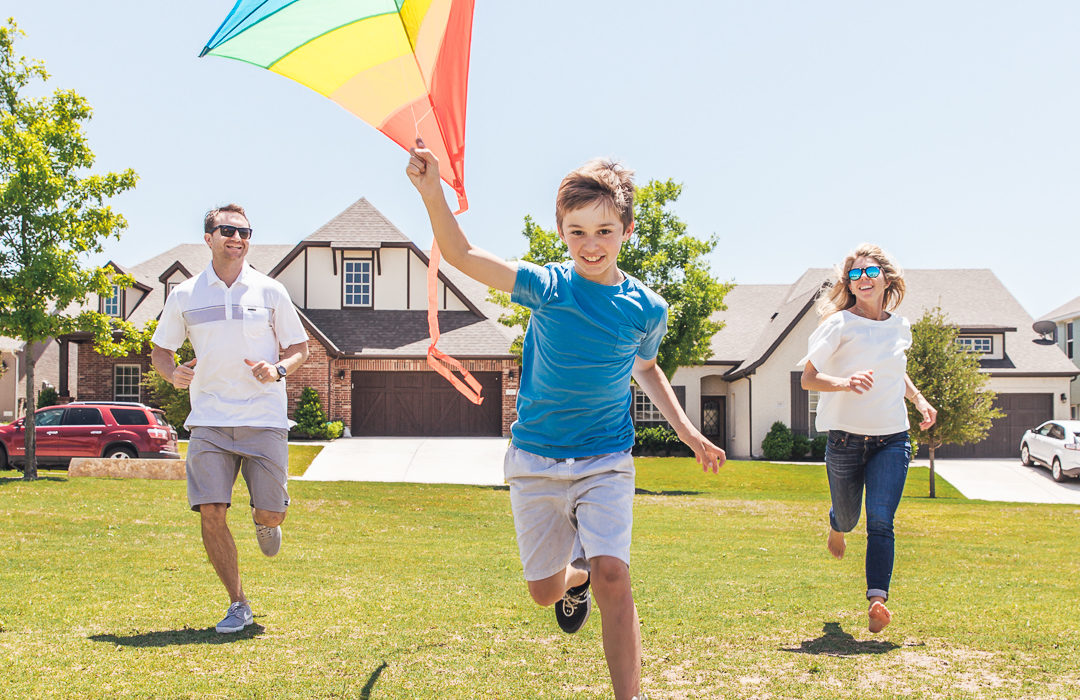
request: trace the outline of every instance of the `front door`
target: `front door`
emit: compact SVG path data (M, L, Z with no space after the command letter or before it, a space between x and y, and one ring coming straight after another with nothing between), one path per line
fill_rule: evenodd
M726 396L701 396L701 430L703 435L720 448L726 450Z

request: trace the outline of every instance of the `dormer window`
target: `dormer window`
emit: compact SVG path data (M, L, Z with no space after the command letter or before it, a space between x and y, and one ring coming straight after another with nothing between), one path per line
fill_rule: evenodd
M956 343L962 348L969 352L973 352L983 354L991 354L993 350L993 338L990 336L961 336L956 338Z
M355 307L372 307L372 259L347 259L343 260L344 274L344 306Z
M170 296L175 288L181 284L178 282L168 282L166 285L166 299Z
M112 285L112 296L101 297L101 313L111 316L118 317L122 317L121 291L118 285Z

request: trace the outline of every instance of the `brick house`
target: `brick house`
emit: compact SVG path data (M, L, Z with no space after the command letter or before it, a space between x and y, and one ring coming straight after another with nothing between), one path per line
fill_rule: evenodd
M518 365L509 348L515 334L497 321L502 309L486 300L487 289L445 263L440 268L437 292L442 350L458 359L483 386L484 403L476 407L427 367L427 255L363 198L296 245L250 245L247 262L286 286L308 332L310 355L305 365L288 379L289 413L294 411L300 392L309 385L317 390L329 420L341 420L353 435L507 435L515 414ZM99 301L102 311L142 326L158 317L173 286L200 272L211 262L209 248L201 242L179 245L130 269L112 266L135 277L136 285ZM74 343L78 348L78 398L82 400L147 400L138 378L150 368L148 353L115 359L95 353L86 335L73 334L61 340L61 393L66 393L67 347Z

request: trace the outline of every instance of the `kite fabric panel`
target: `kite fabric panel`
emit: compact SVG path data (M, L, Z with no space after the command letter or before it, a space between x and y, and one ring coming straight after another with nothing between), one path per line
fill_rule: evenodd
M333 100L408 150L420 137L440 161L440 177L458 193L459 213L467 208L464 181L464 144L468 73L474 0L239 0L199 55L213 55L248 62L292 79Z

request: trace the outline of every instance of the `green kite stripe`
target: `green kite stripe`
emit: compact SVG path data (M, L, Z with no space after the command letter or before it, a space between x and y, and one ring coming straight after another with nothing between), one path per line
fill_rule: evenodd
M302 46L337 29L371 17L397 12L397 0L329 0L319 3L293 3L264 18L241 33L209 52L213 55L237 59L267 68Z

